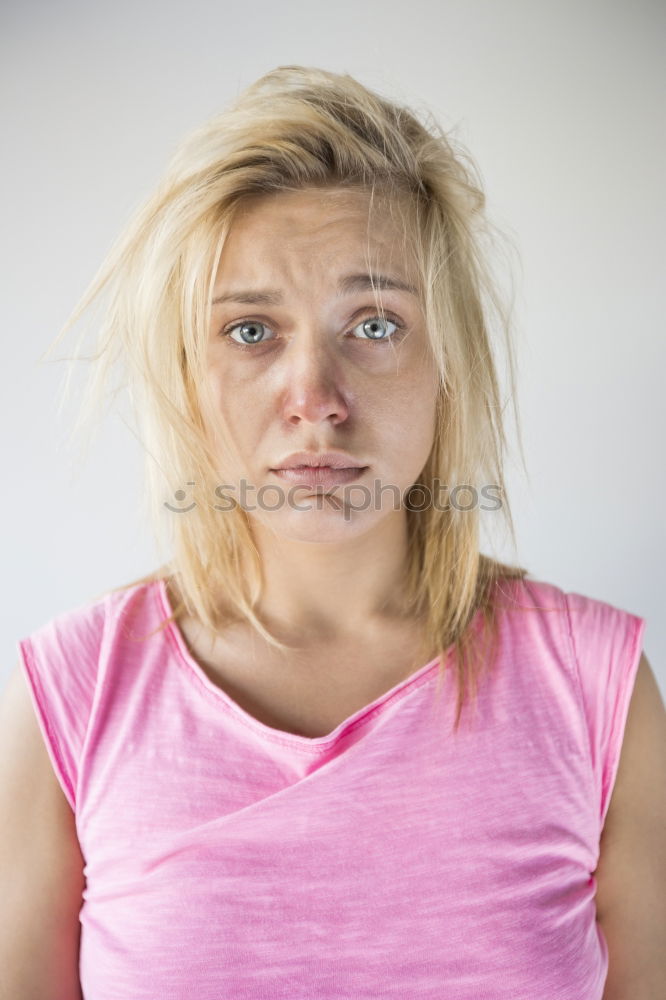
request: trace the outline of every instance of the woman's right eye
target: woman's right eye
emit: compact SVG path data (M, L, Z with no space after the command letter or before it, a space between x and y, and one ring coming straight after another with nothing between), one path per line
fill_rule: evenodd
M250 347L252 344L264 342L259 328L270 329L263 322L252 320L246 320L234 324L222 331L222 336L230 336L234 331L239 330L241 336L249 338L240 341L232 337L231 338L234 343L242 347Z

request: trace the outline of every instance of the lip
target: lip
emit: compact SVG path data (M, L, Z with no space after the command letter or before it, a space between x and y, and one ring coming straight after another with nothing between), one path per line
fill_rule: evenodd
M352 482L360 477L368 467L335 468L328 466L304 466L271 470L273 474L286 481L313 489L318 486L327 487L332 487Z
M288 455L269 471L279 471L285 469L304 466L313 467L324 467L336 469L367 468L367 464L354 456L341 451L318 452L310 451L302 451Z

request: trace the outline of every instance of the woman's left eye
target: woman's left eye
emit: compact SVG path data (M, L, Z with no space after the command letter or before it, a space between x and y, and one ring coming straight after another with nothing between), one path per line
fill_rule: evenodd
M384 317L377 316L367 318L363 320L352 329L356 330L361 328L364 335L356 339L364 339L386 341L393 339L397 331L401 329L403 325L394 320ZM385 334L385 326L387 323L396 328L395 332L389 336Z

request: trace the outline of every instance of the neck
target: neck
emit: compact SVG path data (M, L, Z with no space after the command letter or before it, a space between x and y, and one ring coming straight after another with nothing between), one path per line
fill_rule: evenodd
M305 542L277 537L258 526L255 535L264 569L265 586L258 613L269 627L281 632L285 631L306 642L343 640L380 629L388 622L405 621L410 617L405 611L405 585L408 554L406 524L403 511L384 517L378 525L362 536L357 535L341 542Z

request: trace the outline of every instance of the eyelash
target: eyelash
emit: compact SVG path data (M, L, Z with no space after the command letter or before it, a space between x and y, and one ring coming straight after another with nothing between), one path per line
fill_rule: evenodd
M360 341L366 340L367 343L387 344L400 338L400 334L405 328L405 324L400 321L392 314L385 312L383 317L378 314L370 314L358 320L351 329L370 319L380 319L384 318L396 326L396 331L391 335L374 341L370 338L362 338L354 337L353 339ZM247 317L226 327L221 330L220 336L227 337L236 329L241 326L246 324L255 323L269 328L267 323L250 317ZM231 343L242 350L254 350L265 342L259 342L256 344L243 344L229 338Z

